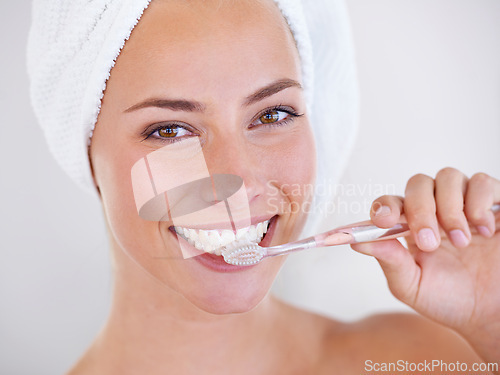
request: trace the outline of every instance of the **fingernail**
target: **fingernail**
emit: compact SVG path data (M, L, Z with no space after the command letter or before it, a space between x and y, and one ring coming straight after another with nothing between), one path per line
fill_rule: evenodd
M482 235L486 237L490 237L491 236L491 232L488 227L484 226L477 226L477 231Z
M438 244L437 240L432 230L428 228L423 228L425 229L422 229L418 232L418 236L419 248L423 250L432 250L436 248Z
M375 212L375 216L378 217L389 216L391 213L391 209L387 206L381 205Z
M463 231L457 229L449 232L449 234L450 238L455 246L460 247L466 247L468 244L468 240Z

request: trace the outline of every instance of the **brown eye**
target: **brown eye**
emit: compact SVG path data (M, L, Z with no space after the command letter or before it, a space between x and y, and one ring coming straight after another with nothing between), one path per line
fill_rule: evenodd
M178 135L179 131L179 127L174 127L165 127L158 130L158 135L163 138L174 138Z
M262 124L269 124L274 123L280 120L280 111L274 110L267 112L259 118Z
M146 139L156 139L160 141L169 142L173 142L182 140L188 137L196 135L195 133L187 129L185 126L176 124L163 124L152 131L147 135Z

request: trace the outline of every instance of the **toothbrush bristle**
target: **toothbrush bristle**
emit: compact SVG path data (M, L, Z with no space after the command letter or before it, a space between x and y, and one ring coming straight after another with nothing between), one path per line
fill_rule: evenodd
M221 252L226 263L238 266L250 266L259 263L263 258L265 254L265 250L255 243L246 241L236 241L232 243L227 245L223 248Z

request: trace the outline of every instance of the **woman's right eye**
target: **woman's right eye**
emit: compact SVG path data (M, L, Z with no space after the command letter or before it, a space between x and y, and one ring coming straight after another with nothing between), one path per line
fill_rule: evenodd
M153 138L162 141L173 142L178 141L190 136L195 135L194 133L183 126L178 124L172 124L168 125L162 125L155 128L147 135L146 139Z

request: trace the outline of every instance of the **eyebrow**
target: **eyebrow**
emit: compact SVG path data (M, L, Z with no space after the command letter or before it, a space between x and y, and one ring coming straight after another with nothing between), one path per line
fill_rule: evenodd
M292 87L296 87L302 90L302 87L300 83L294 80L290 79L281 79L270 84L260 89L246 98L244 105L248 106L262 100L275 94L288 88Z
M152 98L134 105L123 111L126 113L149 107L163 108L175 111L198 112L203 112L206 106L199 102L182 99L174 99ZM291 87L295 87L302 89L301 83L291 79L280 79L258 90L252 94L246 97L243 103L246 107L260 101L277 93Z
M181 99L166 99L155 98L149 99L134 105L130 107L124 111L126 113L149 107L153 107L160 108L170 109L174 111L199 112L204 111L205 107L204 105L198 102L185 100Z

